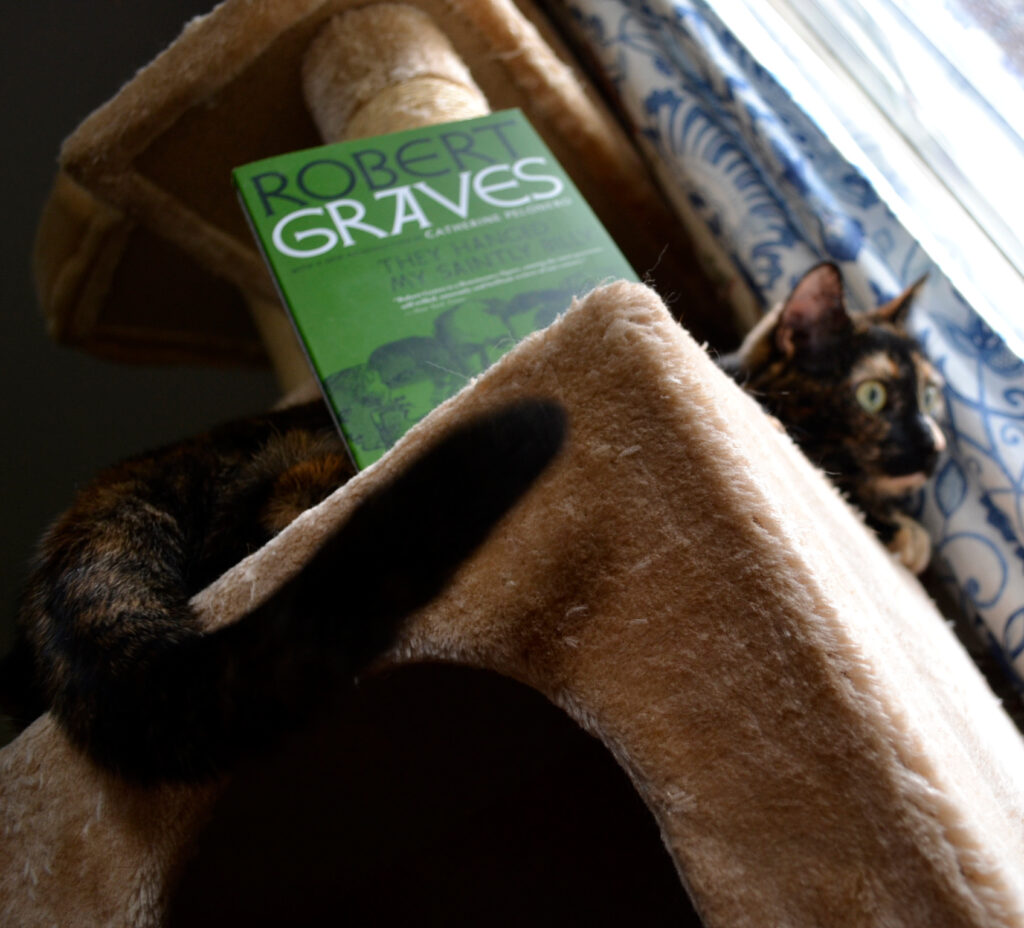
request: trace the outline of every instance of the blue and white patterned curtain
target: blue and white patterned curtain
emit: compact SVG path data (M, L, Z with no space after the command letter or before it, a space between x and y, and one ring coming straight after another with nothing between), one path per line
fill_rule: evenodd
M814 263L828 258L841 266L856 309L873 307L927 274L927 283L916 303L911 325L947 381L949 453L920 501L920 515L932 534L938 565L965 610L1019 683L1024 676L1024 364L954 289L857 168L847 161L772 75L756 61L703 0L565 0L579 34L604 69L663 182L708 249L722 257L722 265L763 310L784 297L801 274Z

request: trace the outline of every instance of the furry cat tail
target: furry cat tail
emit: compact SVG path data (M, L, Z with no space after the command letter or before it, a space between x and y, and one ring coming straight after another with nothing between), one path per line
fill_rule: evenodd
M200 629L183 593L147 586L145 596L81 583L71 568L57 590L36 591L35 609L49 614L47 638L36 650L45 649L52 679L42 681L56 716L73 740L101 763L136 781L196 779L214 775L306 719L387 648L404 617L437 596L456 570L559 452L567 427L562 407L538 399L510 405L450 431L386 487L362 501L349 519L294 578L243 619L209 633ZM90 554L101 567L105 554L99 545ZM89 631L83 634L80 615L91 614ZM167 518L153 505L151 519Z

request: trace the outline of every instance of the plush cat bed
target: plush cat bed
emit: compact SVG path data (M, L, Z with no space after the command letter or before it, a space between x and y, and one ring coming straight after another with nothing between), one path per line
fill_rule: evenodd
M434 660L487 669L532 686L598 738L624 767L654 819L706 926L804 925L1005 926L1024 925L1024 744L920 587L861 526L856 516L755 404L720 373L647 287L620 282L590 294L547 330L535 334L410 432L391 452L197 597L210 625L233 620L289 577L364 495L404 467L435 434L457 421L515 397L550 396L565 405L572 426L566 450L432 606L411 617L389 659L398 663ZM72 751L45 716L0 754L0 889L5 924L157 924L190 847L220 786L144 790L117 783Z

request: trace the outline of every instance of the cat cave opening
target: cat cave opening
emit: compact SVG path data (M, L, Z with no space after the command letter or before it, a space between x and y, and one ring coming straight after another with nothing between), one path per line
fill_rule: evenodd
M491 672L429 664L394 669L364 681L327 717L274 752L240 771L222 796L178 887L170 920L171 926L321 924L329 917L354 925L523 926L566 925L701 926L651 816L626 776L605 747L535 691Z

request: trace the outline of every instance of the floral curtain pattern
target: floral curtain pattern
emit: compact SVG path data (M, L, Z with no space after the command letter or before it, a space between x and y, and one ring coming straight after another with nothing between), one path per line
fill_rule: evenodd
M919 514L932 534L940 571L963 607L1019 684L1024 677L1024 363L962 298L888 208L859 169L844 158L771 73L757 62L703 0L564 0L580 38L598 60L668 192L691 225L726 259L723 266L747 287L762 311L784 297L807 267L826 258L841 266L855 309L871 308L927 274L927 282L915 305L911 325L947 382L949 451L931 485L920 495Z

